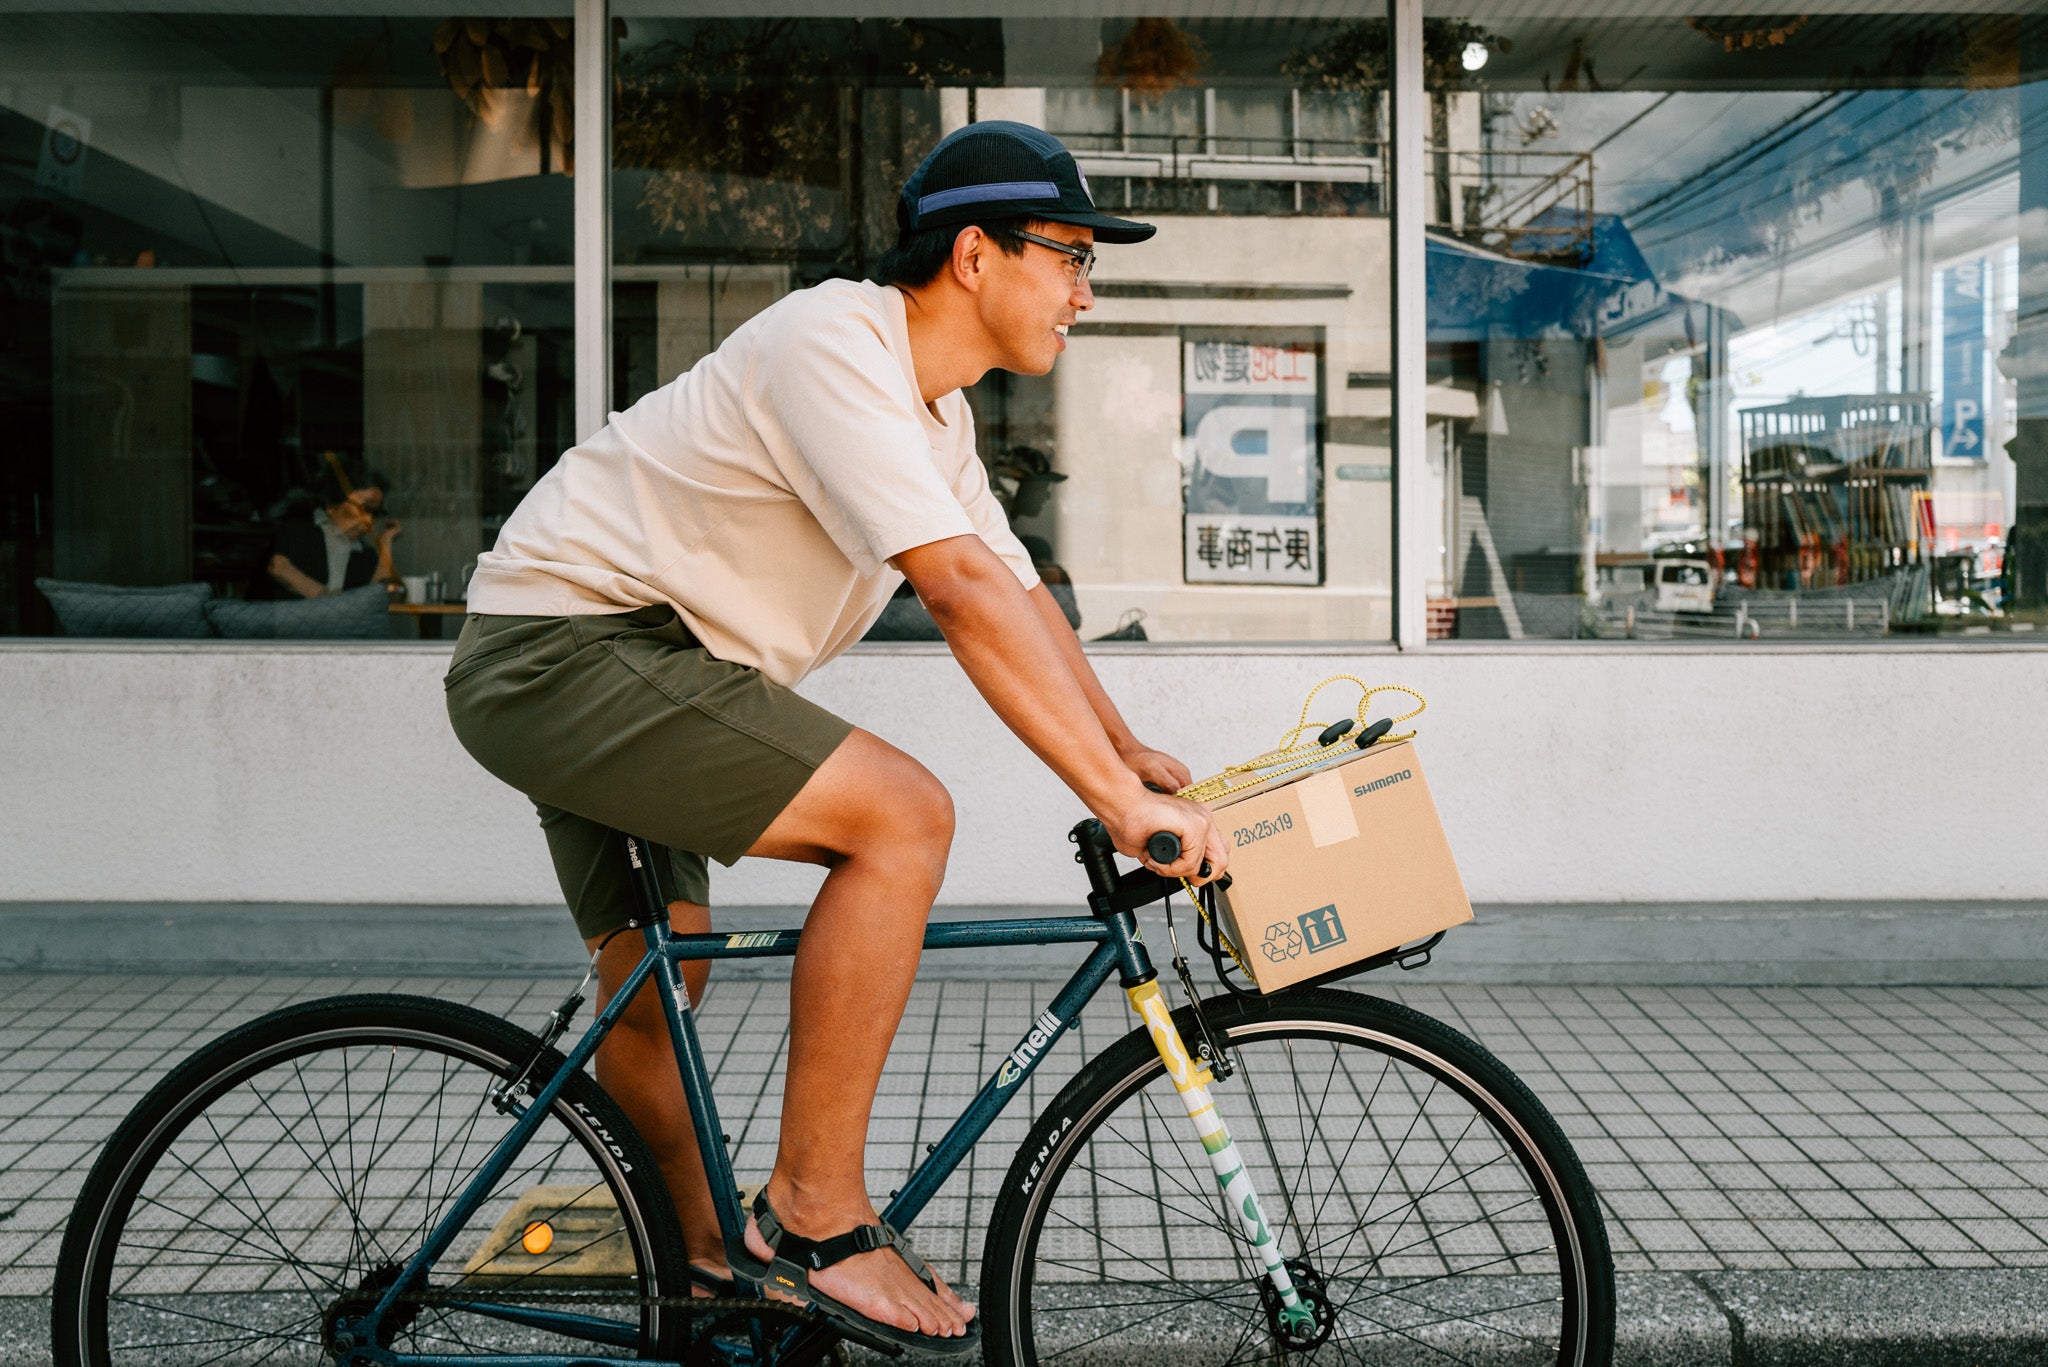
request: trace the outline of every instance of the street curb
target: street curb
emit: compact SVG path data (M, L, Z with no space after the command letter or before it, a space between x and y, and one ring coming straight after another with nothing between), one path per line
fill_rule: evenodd
M1740 1325L1743 1355L1728 1359L1736 1367L2034 1367L2048 1359L2048 1269L1955 1269L1827 1272L1729 1271L1700 1274L1697 1281L1725 1307L1732 1325Z
M1616 1367L2032 1367L2048 1359L2048 1269L1929 1269L1869 1271L1723 1271L1692 1273L1626 1273L1618 1275ZM48 1301L45 1297L0 1297L0 1367L48 1367ZM1117 1362L1137 1367L1200 1367L1167 1322L1159 1321L1123 1333ZM855 1352L860 1362L886 1363L879 1355Z
M2048 901L1971 902L1481 905L1472 924L1454 929L1413 984L1813 986L1878 985L2048 986ZM565 910L557 906L333 905L230 903L0 903L0 969L35 972L345 973L462 976L577 971L582 954ZM997 954L931 954L920 974L930 979L1017 980L1064 977L1082 957L1075 946L1010 947ZM748 931L800 925L804 909L743 907L715 911L719 930ZM935 921L1074 914L1073 907L940 907ZM789 960L763 959L721 963L720 976L746 979L787 975ZM1165 944L1164 909L1156 904L1140 913L1149 943ZM1191 948L1191 912L1178 901L1175 917Z

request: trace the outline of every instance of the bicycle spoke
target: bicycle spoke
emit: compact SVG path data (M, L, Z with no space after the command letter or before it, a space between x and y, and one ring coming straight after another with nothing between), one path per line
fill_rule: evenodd
M209 1264L223 1262L244 1262L257 1265L276 1266L276 1258L268 1256L259 1258L252 1255L218 1252L146 1243L124 1238L124 1247L170 1254L182 1254L204 1260ZM352 1264L313 1261L300 1257L298 1261L309 1269L322 1267L348 1270ZM338 1282L330 1284L338 1286Z
M307 1341L289 1333L291 1329L319 1321L320 1315L310 1315L274 1330L267 1331L221 1321L205 1320L215 1327L232 1328L243 1334L253 1334L258 1338L279 1338L297 1342ZM207 1338L162 1340L149 1342L120 1344L122 1350L134 1352L169 1347L213 1344L226 1341L225 1336L212 1336ZM120 1302L173 1314L181 1313L167 1307L161 1307L124 1298L113 1298ZM206 1319L196 1315L184 1315L188 1318Z
M270 1222L262 1201L255 1193L242 1166L234 1162L230 1148L210 1116L203 1117L214 1139L214 1146L228 1159L235 1179L239 1180L253 1207L250 1216L260 1229L271 1237L280 1250L290 1254L290 1247ZM240 1206L206 1178L188 1165L188 1169L204 1184L227 1201L231 1210L242 1214Z
M1546 1297L1518 1302L1510 1305L1494 1307L1475 1313L1442 1313L1444 1308L1389 1292L1383 1292L1371 1299L1387 1297L1440 1314L1438 1319L1404 1326L1410 1329L1428 1328L1447 1323L1465 1322L1542 1347L1554 1348L1556 1343L1502 1327L1484 1324L1478 1316L1508 1313L1509 1311L1556 1303L1553 1297Z
M1425 1113L1428 1100L1436 1094L1436 1085L1433 1079L1430 1091L1417 1106L1415 1114L1410 1120L1408 1128L1386 1167L1372 1197L1368 1201L1365 1208L1369 1210L1385 1186L1387 1179L1400 1169L1399 1159L1414 1131ZM1336 1256L1336 1260L1341 1263L1357 1233L1363 1230L1361 1226L1354 1230ZM1409 1208L1416 1203L1410 1201Z
M1349 1162L1350 1156L1374 1111L1374 1107L1392 1067L1392 1060L1384 1060L1370 1096L1363 1099L1359 1121L1343 1154L1333 1166L1333 1171L1343 1171ZM1323 1205L1319 1205L1314 1216L1314 1221L1319 1225L1322 1218L1323 1209L1333 1192L1326 1192ZM1352 1085L1353 1094L1357 1096L1357 1087Z
M232 1329L264 1338L296 1338L280 1330L265 1330L216 1318L198 1312L138 1300L131 1297L110 1294L109 1301L176 1317L195 1320L215 1327ZM290 1322L287 1328L318 1321L325 1310L317 1310L312 1314Z
M1176 1204L1162 1203L1164 1208L1192 1223L1236 1239L1242 1239L1241 1233L1230 1228L1210 1211L1191 1212ZM1086 1173L1098 1181L1105 1182L1141 1197L1149 1194L1094 1167L1077 1163L1073 1170Z
M1093 1273L1097 1280L1113 1284L1130 1285L1156 1291L1162 1283L1143 1281L1104 1272L1097 1273L1092 1269L1041 1256L1037 1261L1043 1265ZM1212 1304L1227 1310L1231 1308L1228 1303L1215 1296L1206 1294L1191 1285L1170 1280L1165 1284L1184 1286L1190 1295L1180 1303Z
M197 1215L188 1214L146 1194L138 1195L138 1201L157 1208L204 1228L236 1243L242 1244L254 1249L260 1249L266 1256L261 1260L272 1265L281 1257L288 1261L298 1260L294 1253L273 1236L277 1251L275 1255L244 1237L212 1223ZM206 1179L195 1172L194 1176L211 1188L212 1183L206 1183ZM340 1283L330 1281L327 1289L335 1289ZM231 1210L236 1208L229 1202Z
M293 1071L302 1097L306 1101L308 1117L322 1140L324 1150L332 1164L333 1142L327 1138L318 1116L318 1110L305 1083L303 1070L295 1059ZM337 1185L335 1189L338 1198L349 1212L353 1224L352 1243L357 1242L356 1236L368 1235L360 1211L350 1199L348 1191ZM341 1060L340 1073L345 1086L350 1068L345 1054ZM348 1118L344 1123L344 1134L350 1133L353 1125L353 1111L347 1111ZM385 1255L379 1246L375 1251L379 1260ZM338 1167L334 1173L338 1184L340 1176ZM269 1102L265 1099L266 1109L270 1109ZM314 1161L308 1154L309 1162Z
M1488 1223L1497 1216L1537 1201L1537 1197L1531 1195L1499 1211L1486 1213L1445 1229L1441 1233L1454 1233L1465 1228L1473 1227L1481 1223ZM1408 1251L1426 1242L1431 1242L1438 1236L1426 1234L1416 1240L1399 1248L1387 1248L1371 1254L1367 1258L1367 1263L1375 1264L1391 1256ZM1347 1239L1346 1249L1339 1252L1340 1259L1350 1246ZM1411 1201L1403 1210L1412 1209L1415 1203ZM1346 1266L1340 1260L1336 1265L1340 1267ZM1394 1233L1398 1233L1399 1227L1397 1225Z
M1307 1137L1312 1134L1320 1135L1322 1116L1330 1095L1337 1070L1342 1060L1338 1050L1331 1048L1331 1069L1317 1089L1318 1100L1311 1114L1304 1115L1303 1110L1308 1101L1306 1089L1302 1086L1300 1070L1289 1068L1295 1101L1297 1121L1303 1136L1301 1160L1295 1180L1303 1189L1304 1196L1319 1213L1322 1204L1315 1201L1309 1175L1314 1146ZM1296 1235L1305 1242L1308 1232L1296 1219ZM1332 1171L1341 1181L1341 1165L1332 1164ZM1291 1065L1293 1058L1293 1041L1287 1041Z
M1524 1253L1505 1255L1466 1267L1453 1269L1404 1284L1387 1292L1375 1293L1374 1299L1383 1294L1389 1294L1393 1291L1410 1290L1420 1286L1437 1283L1454 1276L1463 1275L1503 1263L1516 1261L1530 1255ZM1345 1280L1344 1275L1340 1274L1335 1280Z
M1104 1236L1098 1228L1091 1231L1112 1249L1121 1254L1129 1261L1141 1265L1148 1265L1148 1261ZM1218 1303L1214 1297L1203 1295L1194 1285L1168 1275L1166 1284L1183 1286L1191 1293L1194 1299L1206 1303ZM1112 1276L1105 1271L1099 1274L1103 1280L1125 1282L1132 1284L1150 1286L1158 1284L1138 1282L1133 1279ZM1041 1258L1040 1261L1055 1266L1063 1265L1054 1260ZM1059 1217L1071 1225L1075 1223L1063 1215ZM1077 1224L1075 1228L1086 1228Z

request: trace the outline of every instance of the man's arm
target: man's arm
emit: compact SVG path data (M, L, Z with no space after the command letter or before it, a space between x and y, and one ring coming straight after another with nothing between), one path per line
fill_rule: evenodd
M912 583L966 673L999 717L1103 822L1118 849L1161 872L1192 877L1205 860L1214 877L1227 867L1227 851L1205 807L1149 791L1120 756L1060 641L1010 569L977 535L948 538L897 554L892 561ZM1158 831L1175 833L1184 849L1180 862L1156 866L1144 853L1145 840Z
M268 573L274 581L303 598L324 597L327 591L324 583L315 580L303 572L285 554L273 554L267 566Z
M392 542L402 531L402 524L395 520L386 520L377 533L374 544L377 555L377 562L372 582L388 585L400 579L395 570L392 548Z
M1066 663L1121 760L1145 782L1175 792L1192 782L1191 772L1177 760L1144 744L1132 733L1093 670L1078 637L1051 591L1042 582L1029 595Z

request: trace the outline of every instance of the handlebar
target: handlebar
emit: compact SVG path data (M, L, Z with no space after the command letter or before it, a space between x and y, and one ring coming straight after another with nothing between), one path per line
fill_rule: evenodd
M1114 847L1107 832L1098 819L1091 817L1078 822L1069 833L1069 839L1080 846L1075 858L1088 870L1091 883L1098 895L1106 896L1119 880L1113 861ZM1153 834L1146 842L1146 854L1156 863L1164 865L1176 862L1182 854L1182 845L1175 833L1162 831ZM1211 870L1208 860L1203 860L1197 877L1208 877ZM1218 885L1228 887L1227 877Z
M1180 857L1182 848L1177 836L1170 832L1156 832L1149 838L1146 847L1147 853L1157 864L1166 865L1173 863ZM1210 863L1205 858L1202 862L1197 876L1206 877L1210 874Z

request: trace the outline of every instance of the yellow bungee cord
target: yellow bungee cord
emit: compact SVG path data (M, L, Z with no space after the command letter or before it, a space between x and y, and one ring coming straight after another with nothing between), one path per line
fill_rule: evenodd
M1418 691L1404 685L1370 685L1355 675L1341 674L1328 677L1313 687L1305 699L1299 723L1285 734L1274 749L1252 759L1231 765L1178 791L1178 796L1207 804L1267 782L1282 775L1309 768L1326 760L1337 746L1355 734L1350 729L1327 745L1317 739L1301 740L1306 732L1318 737L1334 724L1310 720L1309 713L1319 692L1333 683L1349 682L1361 688L1361 696L1351 719L1360 732L1368 726L1367 716L1372 698L1380 692L1402 692L1415 700L1414 708L1391 719L1393 726L1412 719L1427 708L1426 701ZM1183 877L1182 885L1206 926L1249 979L1257 980L1234 945L1210 919L1206 906L1192 884ZM1412 732L1382 735L1374 744L1409 740L1416 734Z

